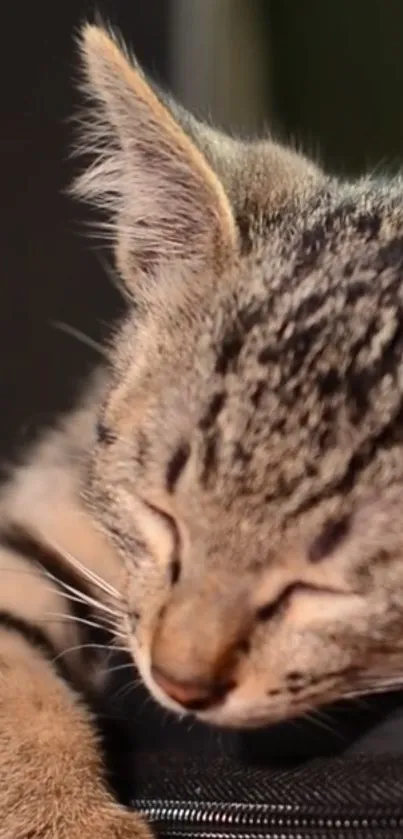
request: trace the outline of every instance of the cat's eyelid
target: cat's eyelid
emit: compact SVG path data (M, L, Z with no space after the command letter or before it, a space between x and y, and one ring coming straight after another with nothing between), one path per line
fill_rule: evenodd
M180 530L176 521L172 515L151 502L142 499L145 506L153 515L163 520L165 525L169 531L172 539L171 564L172 585L175 585L179 578L181 570L181 566L179 557L182 551L182 539Z
M174 516L170 512L145 498L141 497L140 500L143 505L155 516L159 518L164 521L166 525L174 536L175 542L179 540L179 531L177 523Z
M272 618L278 615L281 609L287 607L292 596L299 592L315 593L319 595L338 595L353 594L353 592L346 592L333 587L300 581L296 581L287 585L271 600L257 608L256 614L257 620L263 622L267 622Z

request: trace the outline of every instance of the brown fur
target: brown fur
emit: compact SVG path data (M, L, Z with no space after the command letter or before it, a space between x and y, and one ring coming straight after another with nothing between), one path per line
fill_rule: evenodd
M328 177L314 163L268 139L249 144L230 139L201 124L149 86L130 59L103 30L87 26L81 40L86 89L94 108L82 145L95 153L94 166L81 177L75 192L98 205L105 214L105 234L112 236L120 275L136 305L114 339L108 371L89 393L85 405L44 441L4 488L0 517L3 532L22 528L52 553L58 573L51 579L6 539L0 558L4 579L0 607L44 633L45 645L10 626L0 625L0 731L0 816L9 837L123 837L146 829L112 803L106 788L91 719L76 693L84 682L96 687L99 659L67 648L86 639L88 617L74 624L68 592L58 581L70 569L90 613L129 648L147 686L160 702L178 713L192 708L200 719L219 725L248 727L289 717L331 700L401 684L403 664L402 626L403 608L403 468L402 445L403 395L403 216L402 181L364 178L352 184ZM46 643L63 655L66 683L46 650ZM60 616L51 628L47 616L50 610ZM15 803L24 788L24 808Z

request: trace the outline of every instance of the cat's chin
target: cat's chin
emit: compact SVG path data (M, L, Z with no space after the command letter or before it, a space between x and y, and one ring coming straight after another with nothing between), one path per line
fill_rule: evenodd
M222 714L216 710L206 712L202 712L195 714L196 718L202 723L212 727L224 729L231 729L240 731L245 730L253 730L266 728L271 724L275 724L266 717L268 716L256 717L257 718L232 715L225 712Z
M260 709L258 707L248 706L237 700L235 696L229 697L227 701L208 710L199 712L195 715L199 721L211 726L228 729L247 730L261 729L284 721L286 717L285 711L275 713Z

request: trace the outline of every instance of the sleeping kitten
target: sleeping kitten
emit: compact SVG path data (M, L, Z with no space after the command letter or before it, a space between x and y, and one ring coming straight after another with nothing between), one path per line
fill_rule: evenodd
M220 726L251 727L294 716L329 701L400 684L403 665L403 279L403 181L365 178L351 184L328 176L315 164L267 138L250 144L231 139L198 122L151 87L125 51L103 29L87 25L81 39L85 83L91 106L82 148L94 154L94 162L74 187L77 194L100 207L116 250L116 266L133 304L110 349L110 363L90 389L82 406L33 451L4 488L1 505L0 702L0 839L117 839L148 834L145 824L115 803L107 787L93 722L79 692L99 689L104 672L101 647L112 637L129 649L147 687L164 706Z

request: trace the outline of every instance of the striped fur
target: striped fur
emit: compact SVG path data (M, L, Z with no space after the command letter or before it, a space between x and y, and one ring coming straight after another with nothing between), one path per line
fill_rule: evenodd
M110 644L124 644L154 698L178 714L191 711L208 723L245 728L300 714L332 700L403 684L403 365L403 180L366 177L349 184L326 175L315 163L267 138L249 144L231 139L198 122L149 84L129 56L102 28L85 27L80 41L84 86L92 108L80 145L95 158L73 190L101 210L103 234L114 242L117 268L129 302L127 318L106 352L109 362L78 408L36 446L10 474L0 496L0 839L119 839L146 834L148 828L114 801L107 787L95 728L85 698L102 688Z
M147 832L133 815L118 807L108 787L91 709L91 698L103 689L110 649L119 641L120 602L113 592L118 590L121 570L116 554L85 511L79 495L80 465L85 450L94 443L93 401L100 385L91 389L90 408L88 401L51 431L24 456L3 487L0 504L0 839L96 839L127 839ZM60 794L64 803L60 812Z

